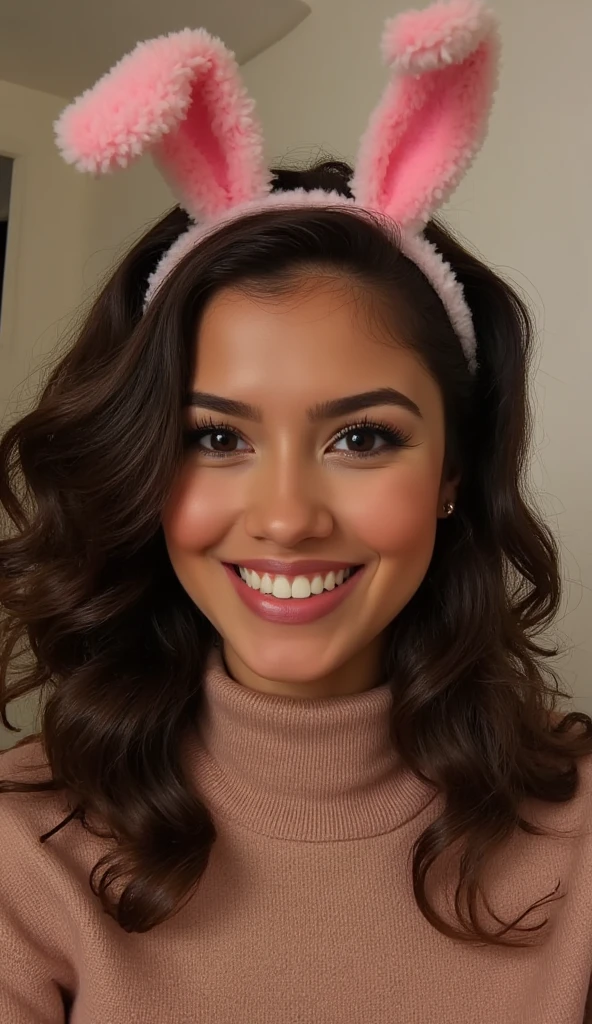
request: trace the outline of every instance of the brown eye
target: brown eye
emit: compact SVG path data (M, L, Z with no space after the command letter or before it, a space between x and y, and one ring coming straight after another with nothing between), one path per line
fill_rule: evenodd
M213 431L201 437L201 443L203 448L211 448L211 450L227 453L236 451L238 439L236 435L226 431ZM209 444L205 443L209 439Z
M335 446L336 451L347 451L353 453L366 454L373 453L388 445L378 431L374 429L361 428L352 428L341 436Z
M378 455L408 446L411 437L395 427L376 423L361 423L343 429L332 444L332 450L350 455L369 456Z
M186 448L198 450L205 454L216 455L220 456L234 454L250 449L247 443L233 430L224 426L209 427L198 427L188 431L185 435L185 444Z
M349 450L360 452L367 452L373 450L377 435L375 431L367 430L360 430L356 429L351 431L344 439Z

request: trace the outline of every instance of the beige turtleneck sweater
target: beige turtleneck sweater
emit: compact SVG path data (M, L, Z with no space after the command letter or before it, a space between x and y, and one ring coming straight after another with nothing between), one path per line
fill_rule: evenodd
M102 909L88 886L88 874L106 846L73 821L42 846L37 838L58 823L67 811L62 795L0 795L0 1021L4 1024L285 1024L582 1024L592 965L592 838L548 839L518 834L490 869L492 907L507 921L553 889L559 880L566 896L525 921L533 925L549 914L553 925L545 945L532 951L463 945L438 933L420 914L412 894L410 856L413 841L441 810L443 798L404 770L388 740L389 686L346 697L297 700L254 692L229 679L218 660L204 678L205 709L187 753L190 779L212 812L218 833L208 867L195 895L177 916L145 934L126 934ZM528 804L529 817L553 827L588 830L592 815L592 760L585 759L578 798L564 806ZM41 746L38 741L0 755L0 778L43 778Z

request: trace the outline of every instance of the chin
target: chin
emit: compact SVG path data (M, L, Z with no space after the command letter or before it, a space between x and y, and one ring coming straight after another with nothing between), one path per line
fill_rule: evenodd
M341 645L331 645L330 649L325 638L306 639L297 627L291 627L295 635L286 639L285 635L280 639L254 642L254 638L244 643L232 642L232 638L227 638L235 654L245 665L252 672L262 679L285 684L312 684L329 676L340 669L351 657L350 650Z

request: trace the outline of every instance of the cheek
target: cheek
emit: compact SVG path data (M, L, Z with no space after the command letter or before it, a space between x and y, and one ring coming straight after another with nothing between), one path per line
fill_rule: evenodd
M235 516L236 487L232 488L227 474L213 470L200 471L200 480L198 485L195 471L189 468L183 471L172 490L162 515L162 524L169 551L185 552L197 554L210 548L228 533Z
M436 473L419 473L411 470L405 471L373 473L368 485L359 489L354 500L348 502L348 517L351 528L368 547L383 557L406 558L410 560L430 558L435 536L439 482Z

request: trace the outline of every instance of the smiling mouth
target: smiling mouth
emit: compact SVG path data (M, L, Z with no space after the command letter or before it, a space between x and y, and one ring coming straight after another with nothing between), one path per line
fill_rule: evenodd
M261 574L233 563L232 568L236 576L251 590L281 600L308 600L339 588L363 568L362 564L337 571L331 571L325 574L319 573L290 577L265 573Z

